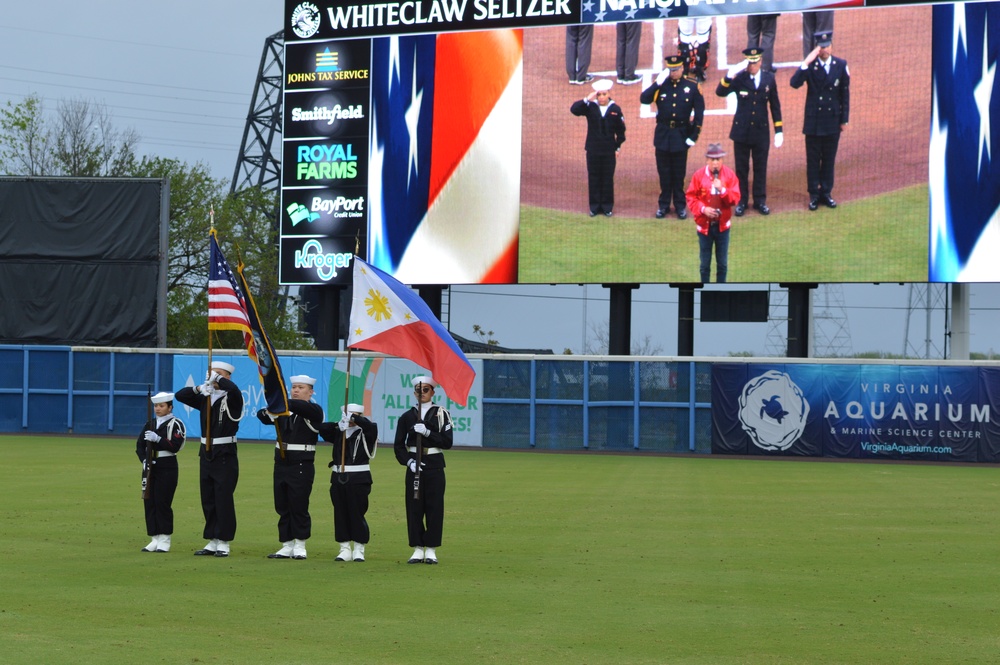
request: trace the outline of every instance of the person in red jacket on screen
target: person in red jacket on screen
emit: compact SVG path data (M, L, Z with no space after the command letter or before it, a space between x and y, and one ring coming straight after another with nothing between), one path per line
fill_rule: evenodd
M739 181L734 171L721 162L726 153L720 143L710 143L706 152L707 164L694 172L686 192L687 209L694 215L698 235L700 251L700 276L702 284L710 282L712 249L714 245L717 265L717 282L722 283L726 282L728 263L729 233L732 208L740 202Z

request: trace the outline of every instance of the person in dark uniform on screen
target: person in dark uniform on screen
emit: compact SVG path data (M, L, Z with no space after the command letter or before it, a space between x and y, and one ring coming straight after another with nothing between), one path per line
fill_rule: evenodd
M136 442L136 453L144 467L148 467L147 482L152 483L151 496L143 501L147 534L153 539L141 551L166 553L170 550L173 527L172 502L178 482L178 467L176 455L184 447L186 432L184 423L173 415L173 393L161 392L149 398L153 406L154 418L146 423ZM152 448L152 459L147 460L147 446Z
M773 56L779 14L774 13L770 14L754 14L747 17L747 49L755 48L762 50L762 70L766 72L775 73L773 65Z
M244 401L241 390L231 379L234 367L226 362L212 361L206 383L192 387L184 387L176 392L176 400L199 411L202 435L200 450L200 491L205 524L202 536L209 541L203 548L194 552L196 556L229 557L230 543L235 537L237 525L234 496L239 477L239 467L237 453L237 434L243 413Z
M445 462L443 451L453 448L453 422L448 411L432 402L437 383L427 376L418 376L412 380L417 405L402 414L398 421L394 443L394 453L397 461L407 469L405 476L405 505L409 545L415 549L407 563L419 563L438 564L436 550L442 543L445 484ZM414 499L414 479L419 469L419 497Z
M809 197L809 210L815 211L821 203L830 208L836 208L837 204L832 195L835 177L835 165L841 134L848 126L850 106L850 74L847 62L832 55L832 32L816 34L817 46L810 52L789 80L792 88L799 89L803 84L807 86L803 127L806 142L807 182Z
M737 104L729 137L733 142L735 171L740 183L741 198L734 210L735 216L740 217L744 214L750 199L750 163L753 162L753 207L762 215L770 215L770 208L766 205L767 193L766 184L768 159L771 139L768 109L775 125L774 146L780 149L783 140L781 108L774 74L762 68L762 50L758 48L748 48L742 52L745 59L739 64L730 69L717 86L716 94L722 98L735 93Z
M588 71L591 60L594 25L571 25L566 27L565 48L565 62L566 70L570 84L581 85L592 81L594 77Z
M575 101L571 106L570 111L573 115L586 117L588 126L585 146L588 177L589 209L591 218L601 213L609 217L613 215L614 199L614 177L619 149L625 140L625 129L624 115L620 107L611 100L611 89L614 83L609 79L602 79L595 82L589 95L583 99Z
M363 415L364 407L360 404L348 404L346 412L338 423L323 423L320 427L320 435L327 441L333 443L333 456L328 466L332 469L330 495L334 511L334 523L335 537L341 547L335 561L365 561L365 549L370 540L370 532L366 517L372 485L370 462L377 453L378 429L376 424Z
M678 219L686 219L688 215L685 199L684 181L686 177L688 151L697 141L701 131L704 114L705 104L697 83L683 77L683 59L676 54L665 58L665 68L651 85L640 94L640 101L644 104L656 104L656 124L654 135L655 156L660 185L660 192L655 217L662 220L668 213L673 202Z
M277 552L267 555L272 559L290 559L303 560L307 558L306 541L311 537L311 517L309 511L309 503L315 475L314 461L319 429L324 416L322 407L312 401L316 379L305 375L295 375L290 378L291 395L287 405L291 415L272 417L266 408L257 411L257 418L264 425L276 424L281 440L275 443L273 477L273 492L274 508L278 515L278 539L283 545Z

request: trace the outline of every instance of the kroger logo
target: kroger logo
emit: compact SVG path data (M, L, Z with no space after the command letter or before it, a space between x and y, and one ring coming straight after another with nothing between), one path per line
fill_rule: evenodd
M319 278L325 282L337 276L337 269L351 267L352 253L323 253L321 243L317 240L313 239L306 242L301 250L296 250L294 256L294 268L315 269Z

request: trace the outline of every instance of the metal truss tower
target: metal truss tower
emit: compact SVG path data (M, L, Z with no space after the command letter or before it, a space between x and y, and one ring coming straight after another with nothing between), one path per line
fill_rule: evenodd
M948 319L949 315L948 284L910 284L902 354L904 358L935 359L948 359ZM934 328L940 332L939 342L934 340ZM922 315L923 326L910 324L919 324L920 320L913 321Z
M283 30L266 38L261 60L230 192L235 193L250 187L259 187L265 191L276 191L280 188L281 136L283 64Z
M844 294L842 284L823 284L811 291L810 342L810 356L819 358L846 357L852 353L852 343L848 319L846 315ZM770 357L783 357L788 355L788 289L779 288L770 291L769 328L765 344L765 354Z

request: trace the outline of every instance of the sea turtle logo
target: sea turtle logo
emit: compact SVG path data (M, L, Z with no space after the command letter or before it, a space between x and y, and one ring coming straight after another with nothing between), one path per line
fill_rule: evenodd
M767 451L784 451L791 447L803 434L809 411L809 405L800 389L787 374L774 370L770 370L748 382L744 387L740 399L739 419L743 428L749 435L756 446Z

